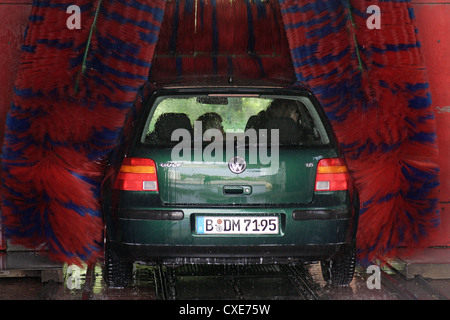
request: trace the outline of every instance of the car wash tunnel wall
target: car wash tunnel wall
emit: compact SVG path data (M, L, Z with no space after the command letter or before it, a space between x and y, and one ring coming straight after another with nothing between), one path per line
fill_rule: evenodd
M55 252L54 259L71 262L88 259L103 230L83 229L87 223L72 213L63 218L69 222L61 227L62 234L79 222L79 230L93 232L95 239L81 239L73 253L53 228L52 220L45 220L53 210L67 209L69 201L59 207L51 204L51 191L59 186L49 178L45 197L21 186L19 168L38 170L40 159L20 154L18 140L25 144L32 141L16 134L23 125L37 124L32 134L44 136L53 134L55 118L41 117L39 111L54 111L65 119L76 119L66 134L81 134L85 125L83 115L98 122L105 121L106 110L115 110L115 124L105 129L98 123L88 124L106 135L118 127L148 74L153 79L215 75L269 79L292 77L293 81L306 82L319 98L337 132L362 195L361 225L364 231L359 237L365 251L375 248L374 239L384 243L371 258L378 258L395 246L429 247L450 245L450 92L450 60L446 58L450 50L450 1L415 0L411 2L345 1L196 1L105 1L97 8L98 1L23 1L0 2L1 33L0 139L2 146L2 217L0 249L6 250L9 243L17 243L31 248L45 245ZM65 22L72 15L65 10L71 3L81 7L81 29L68 30ZM77 67L86 62L103 67L104 75L88 70L81 78L73 66L74 56L79 57ZM380 28L370 29L365 22L373 15L365 9L376 4L380 9ZM137 67L139 74L128 77L127 71L108 69L125 56L126 63ZM415 133L409 141L415 141L404 160L399 146L411 131ZM400 179L398 189L393 189L388 177L399 170L412 179ZM97 199L77 204L85 214L95 209ZM30 210L39 215L43 225L22 219ZM114 84L123 88L121 92L108 96L108 87ZM89 190L95 189L86 176L80 185ZM90 142L87 134L77 140L78 146ZM85 114L76 107L88 103L91 107ZM79 191L78 195L93 198L97 193ZM358 141L349 140L363 131L368 133ZM439 187L436 186L436 172L433 160L439 170ZM391 81L399 74L410 81ZM97 153L101 158L109 150L107 146ZM94 52L103 45L113 51ZM91 87L99 82L105 85L96 91ZM354 106L353 101L363 99L367 103ZM385 136L374 126L384 125ZM45 176L26 184L46 181ZM369 240L364 238L366 232L375 234ZM394 221L402 219L410 220L402 225ZM85 51L88 38L92 49ZM121 107L108 109L107 103ZM392 163L408 163L400 168ZM120 12L120 5L128 9Z

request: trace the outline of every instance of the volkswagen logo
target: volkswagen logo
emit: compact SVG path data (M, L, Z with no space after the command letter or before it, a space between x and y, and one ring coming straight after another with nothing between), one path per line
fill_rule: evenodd
M246 168L247 165L245 160L241 157L240 156L236 156L232 158L231 158L228 163L228 166L231 172L238 174L242 173Z

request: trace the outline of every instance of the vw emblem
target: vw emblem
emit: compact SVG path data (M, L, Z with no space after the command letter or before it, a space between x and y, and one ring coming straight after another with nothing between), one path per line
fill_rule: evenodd
M243 172L246 168L247 165L245 160L241 157L239 156L235 156L229 160L228 166L231 172L238 174Z

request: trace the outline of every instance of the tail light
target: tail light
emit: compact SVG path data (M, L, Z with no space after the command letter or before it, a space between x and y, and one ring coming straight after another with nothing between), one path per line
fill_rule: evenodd
M315 191L332 191L347 190L349 181L349 175L347 167L343 159L339 158L331 158L329 159L321 159L318 164L317 171L315 187Z
M158 186L156 168L155 162L151 159L141 158L124 158L122 165L115 183L115 189L131 191L158 191Z

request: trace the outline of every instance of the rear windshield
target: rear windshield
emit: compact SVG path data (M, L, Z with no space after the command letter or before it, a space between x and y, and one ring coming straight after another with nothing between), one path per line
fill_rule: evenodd
M236 140L242 138L246 145L250 144L259 145L277 145L289 147L298 146L314 146L325 145L329 143L329 138L319 115L311 101L308 97L251 96L180 96L158 97L149 115L140 141L145 144L159 146L174 146L182 140L188 139L193 143L207 143L211 142Z

